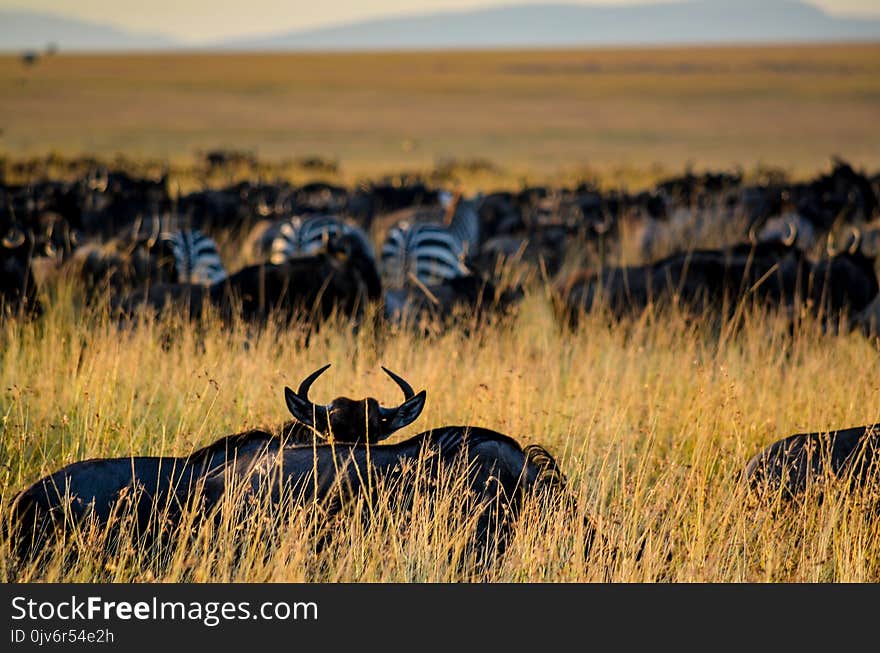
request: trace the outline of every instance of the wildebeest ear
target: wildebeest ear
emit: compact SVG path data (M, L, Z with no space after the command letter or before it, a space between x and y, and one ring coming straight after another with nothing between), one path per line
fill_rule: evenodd
M286 404L293 417L300 422L309 426L314 426L314 416L313 412L315 408L311 402L302 398L288 386L284 388Z
M424 407L426 399L426 391L424 389L400 405L384 430L388 435L408 425L417 419Z

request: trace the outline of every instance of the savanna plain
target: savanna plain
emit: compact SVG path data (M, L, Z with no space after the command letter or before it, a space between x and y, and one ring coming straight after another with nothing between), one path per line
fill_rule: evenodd
M434 510L397 511L392 492L351 517L320 550L316 549L314 516L292 515L279 529L256 523L207 525L164 547L119 546L108 556L101 547L62 544L31 564L15 563L6 531L0 535L0 578L9 581L556 581L875 582L880 580L880 523L873 494L830 485L821 499L753 501L740 480L747 459L783 435L875 423L880 417L880 350L875 340L858 333L831 333L806 317L791 328L782 316L749 306L721 323L663 308L620 323L597 310L573 328L559 326L551 308L547 280L533 277L514 316L467 332L458 328L431 337L330 323L306 340L297 328L207 322L197 329L173 315L120 330L104 309L83 309L75 286L65 279L42 288L45 312L38 320L6 319L0 325L0 483L4 524L11 497L30 482L74 460L103 456L183 455L224 435L289 420L282 391L327 362L334 365L312 392L316 400L371 396L391 405L399 393L379 369L384 364L427 393L426 407L416 422L393 436L392 442L439 425L472 424L506 433L522 444L539 443L555 456L581 511L591 516L601 536L586 554L583 525L550 500L527 503L509 549L498 564L473 571L452 563L449 552L462 546L462 533L437 516L455 498L441 494ZM7 168L28 157L90 155L109 160L119 154L146 167L165 160L184 185L218 182L193 173L193 152L218 146L250 150L275 163L271 173L301 181L318 176L346 183L402 170L444 175L439 182L472 190L532 183L564 183L586 176L605 187L643 185L690 165L707 169L779 167L795 176L815 174L836 154L873 171L880 166L880 46L856 46L396 54L51 56L26 69L16 57L0 58L0 143ZM319 173L303 163L312 155L334 162Z

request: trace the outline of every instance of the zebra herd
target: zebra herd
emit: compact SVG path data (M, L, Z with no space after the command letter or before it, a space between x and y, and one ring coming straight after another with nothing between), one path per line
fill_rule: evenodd
M236 301L246 304L248 297L263 297L263 306L258 310L241 312L240 317L307 316L311 321L326 317L334 308L359 321L366 303L381 300L383 319L398 327L414 323L428 315L435 328L453 317L457 309L466 306L480 311L485 306L504 310L516 300L517 292L497 293L491 279L474 273L467 265L468 253L479 246L479 217L471 202L458 199L448 204L449 222L412 222L403 220L391 226L382 244L378 260L366 230L336 215L319 214L287 218L257 227L249 238L255 258L265 261L230 274L222 266L219 249L213 240L196 229L161 236L171 242L176 280L119 296L113 306L129 316L145 305L158 310L185 301L190 307L205 294L199 286L208 287L207 298L223 297L215 302L222 313ZM337 268L359 268L354 276L318 264L329 256ZM326 299L334 300L318 313L314 309ZM303 275L292 274L291 268L302 268ZM277 276L278 284L270 283Z
M222 315L267 321L276 318L302 317L314 322L326 318L335 310L358 323L367 304L379 301L385 321L400 326L417 322L420 315L436 326L452 318L461 307L505 309L519 297L518 292L497 292L489 276L475 273L468 265L468 255L479 246L479 217L472 201L447 197L448 222L399 221L389 229L377 257L370 237L364 228L338 214L315 213L265 221L254 226L244 240L248 250L245 254L259 262L231 272L225 268L218 242L198 228L166 229L161 221L145 222L139 219L120 235L100 243L96 240L77 243L55 271L58 276L71 276L83 285L87 303L107 299L112 310L126 317L135 317L146 309L187 308L190 317L202 316L201 304L212 302ZM23 270L15 282L29 291L4 296L6 305L40 310L31 265L35 259L32 243L27 259L13 259L10 246L3 254ZM15 227L8 230L20 235L22 242L35 239L33 232ZM244 311L237 308L258 296L260 305Z
M317 182L296 187L286 183L241 183L172 197L167 179L136 178L120 170L92 169L74 182L46 180L17 185L0 183L1 312L41 313L41 284L69 276L84 288L85 303L105 301L124 318L173 307L179 313L199 318L208 303L226 317L262 320L298 315L316 324L335 312L360 325L368 305L389 325L413 325L422 333L440 330L457 314L478 322L488 315L506 315L531 288L549 296L560 324L577 325L582 314L604 304L616 320L663 303L722 316L745 300L791 315L813 313L827 324L872 332L880 321L880 305L875 262L880 246L880 175L867 175L837 161L831 172L797 184L777 176L749 185L740 174L687 174L638 193L599 190L585 183L572 188L535 187L463 196L409 178L348 188ZM625 238L636 241L646 263L620 266ZM706 249L691 240L724 233L729 244Z

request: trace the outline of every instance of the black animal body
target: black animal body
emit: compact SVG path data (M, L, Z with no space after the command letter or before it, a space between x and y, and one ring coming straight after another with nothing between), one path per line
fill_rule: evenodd
M42 306L38 298L38 286L34 277L32 263L34 258L43 251L46 242L35 237L34 233L15 224L9 224L4 227L0 223L0 315L20 313L27 316L39 316L42 312Z
M291 440L304 443L312 440L311 432L297 424L291 423L282 428L280 435L261 430L253 430L224 437L186 457L140 456L92 459L72 463L37 481L16 496L10 509L12 534L19 556L24 557L38 553L52 538L63 534L91 519L98 528L104 528L116 518L133 517L136 536L151 539L163 531L172 530L189 495L200 478L225 464L237 455L253 454L275 443Z
M26 242L23 232L19 233L7 233L0 242L0 313L16 313L20 311L33 314L39 314L42 309L37 296L37 287L33 277L33 272L31 266L30 248Z
M791 497L802 493L812 484L819 484L823 479L846 478L856 487L872 479L876 481L876 466L880 458L880 423L832 431L795 434L774 442L750 459L746 466L744 476L750 488L754 490L782 490L786 496Z
M73 463L35 482L14 499L11 511L19 555L37 552L51 536L90 519L101 529L116 519L132 514L136 534L152 538L161 532L172 533L199 480L238 457L248 457L263 451L277 451L288 445L310 445L315 442L338 441L350 443L378 442L416 419L424 406L425 391L416 394L405 380L385 368L386 372L405 393L405 403L393 408L382 407L374 398L356 400L340 397L323 406L312 403L307 396L311 385L330 365L308 375L296 392L285 387L287 405L296 419L271 432L259 429L223 437L185 457L139 456L93 459Z
M220 282L208 287L189 284L161 284L130 293L115 302L114 306L126 315L133 315L144 306L157 311L186 308L191 319L202 319L205 306L210 305L228 322L237 318L253 322L265 322L270 319L287 322L295 318L305 318L315 325L337 312L347 317L357 319L368 303L381 298L381 282L372 257L365 251L359 238L347 235L329 242L325 251L317 254L291 259L279 264L267 264L245 267Z
M209 286L223 281L228 276L221 260L216 242L198 230L181 230L170 232L160 232L156 223L153 233L143 233L138 225L129 233L102 244L86 243L75 251L68 264L69 268L77 271L84 284L88 301L108 293L114 295L156 285L173 284L187 284Z
M880 286L877 276L875 259L862 253L856 244L845 251L819 261L812 266L809 290L809 298L815 312L821 316L836 320L844 313L854 316L865 310L880 294Z
M446 426L423 433L399 443L376 445L343 443L285 447L277 450L238 456L235 461L207 475L202 490L202 508L219 520L232 509L236 520L259 509L284 510L294 506L318 506L328 521L359 497L372 501L391 499L406 508L417 491L433 492L438 487L451 488L466 516L474 518L470 550L479 562L490 563L507 548L517 516L526 497L543 491L565 495L565 479L552 456L539 446L522 447L509 436L483 428L467 426Z
M411 328L424 333L440 332L452 322L457 321L467 326L475 326L491 315L505 316L524 295L521 288L498 289L492 282L474 274L451 278L441 283L426 285L408 284L402 288L385 290L383 312L386 323L402 328Z
M598 300L604 301L614 316L619 318L629 314L637 314L651 304L675 301L685 309L700 311L709 308L717 310L726 305L732 309L740 299L752 294L760 303L778 307L792 305L798 297L799 289L804 287L810 270L809 263L799 251L784 243L762 243L755 245L747 244L719 250L698 250L678 253L650 264L640 266L603 268L599 274L579 274L556 286L556 310L561 320L576 325L581 311L589 311Z
M576 246L577 232L571 227L561 223L535 225L516 234L495 236L484 241L481 246L479 254L470 261L470 267L483 273L493 275L498 273L503 266L510 265L517 267L524 264L543 276L554 277L560 270L569 249Z

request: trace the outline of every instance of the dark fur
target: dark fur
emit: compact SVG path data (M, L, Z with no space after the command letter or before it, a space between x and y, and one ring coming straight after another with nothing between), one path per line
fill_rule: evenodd
M880 423L827 432L817 432L791 435L768 446L749 461L743 475L752 490L783 489L786 496L794 496L804 492L808 486L819 483L823 479L842 477L849 478L854 485L861 485L871 478L880 457Z
M132 293L115 303L121 312L130 316L143 306L159 311L186 306L191 319L202 319L205 306L210 305L227 321L238 317L247 321L264 322L272 317L283 322L298 317L319 321L327 318L336 310L348 317L358 317L368 303L381 298L381 283L373 260L356 238L344 236L329 243L327 251L315 255L292 259L278 265L270 264L250 266L236 272L223 281L207 288L185 284L169 284L156 286Z
M38 297L38 290L31 263L38 245L31 232L17 231L21 243L0 242L0 317L4 313L20 313L30 316L39 316L43 309ZM0 238L4 238L12 230L11 226L9 231L0 228Z
M11 513L12 539L20 556L25 557L38 553L50 540L91 519L100 528L106 527L113 519L132 511L137 536L155 537L162 529L172 528L195 485L203 475L221 467L238 455L251 455L267 447L279 445L281 441L312 442L311 431L294 423L287 423L276 433L254 430L224 437L184 457L149 457L139 456L83 460L73 463L37 481L19 493L12 502ZM166 523L157 522L162 517Z
M374 446L345 444L286 447L282 449L245 455L207 476L203 487L202 508L219 519L230 506L242 516L263 500L276 507L288 506L287 499L293 499L294 505L319 505L328 519L360 495L375 500L378 487L391 487L404 506L418 486L412 472L418 468L423 488L429 489L441 483L441 474L462 473L466 496L461 497L466 512L477 517L475 530L471 533L472 551L480 561L488 562L504 552L511 538L513 525L526 496L540 491L565 492L564 477L552 457L541 447L522 448L510 437L487 429L465 426L450 426L427 431L397 444Z
M384 297L384 315L387 322L394 325L429 332L433 329L441 329L455 319L462 321L467 325L477 325L491 314L506 315L524 295L521 288L499 290L492 282L475 275L468 275L437 284L424 287L409 285L401 289L387 290Z

